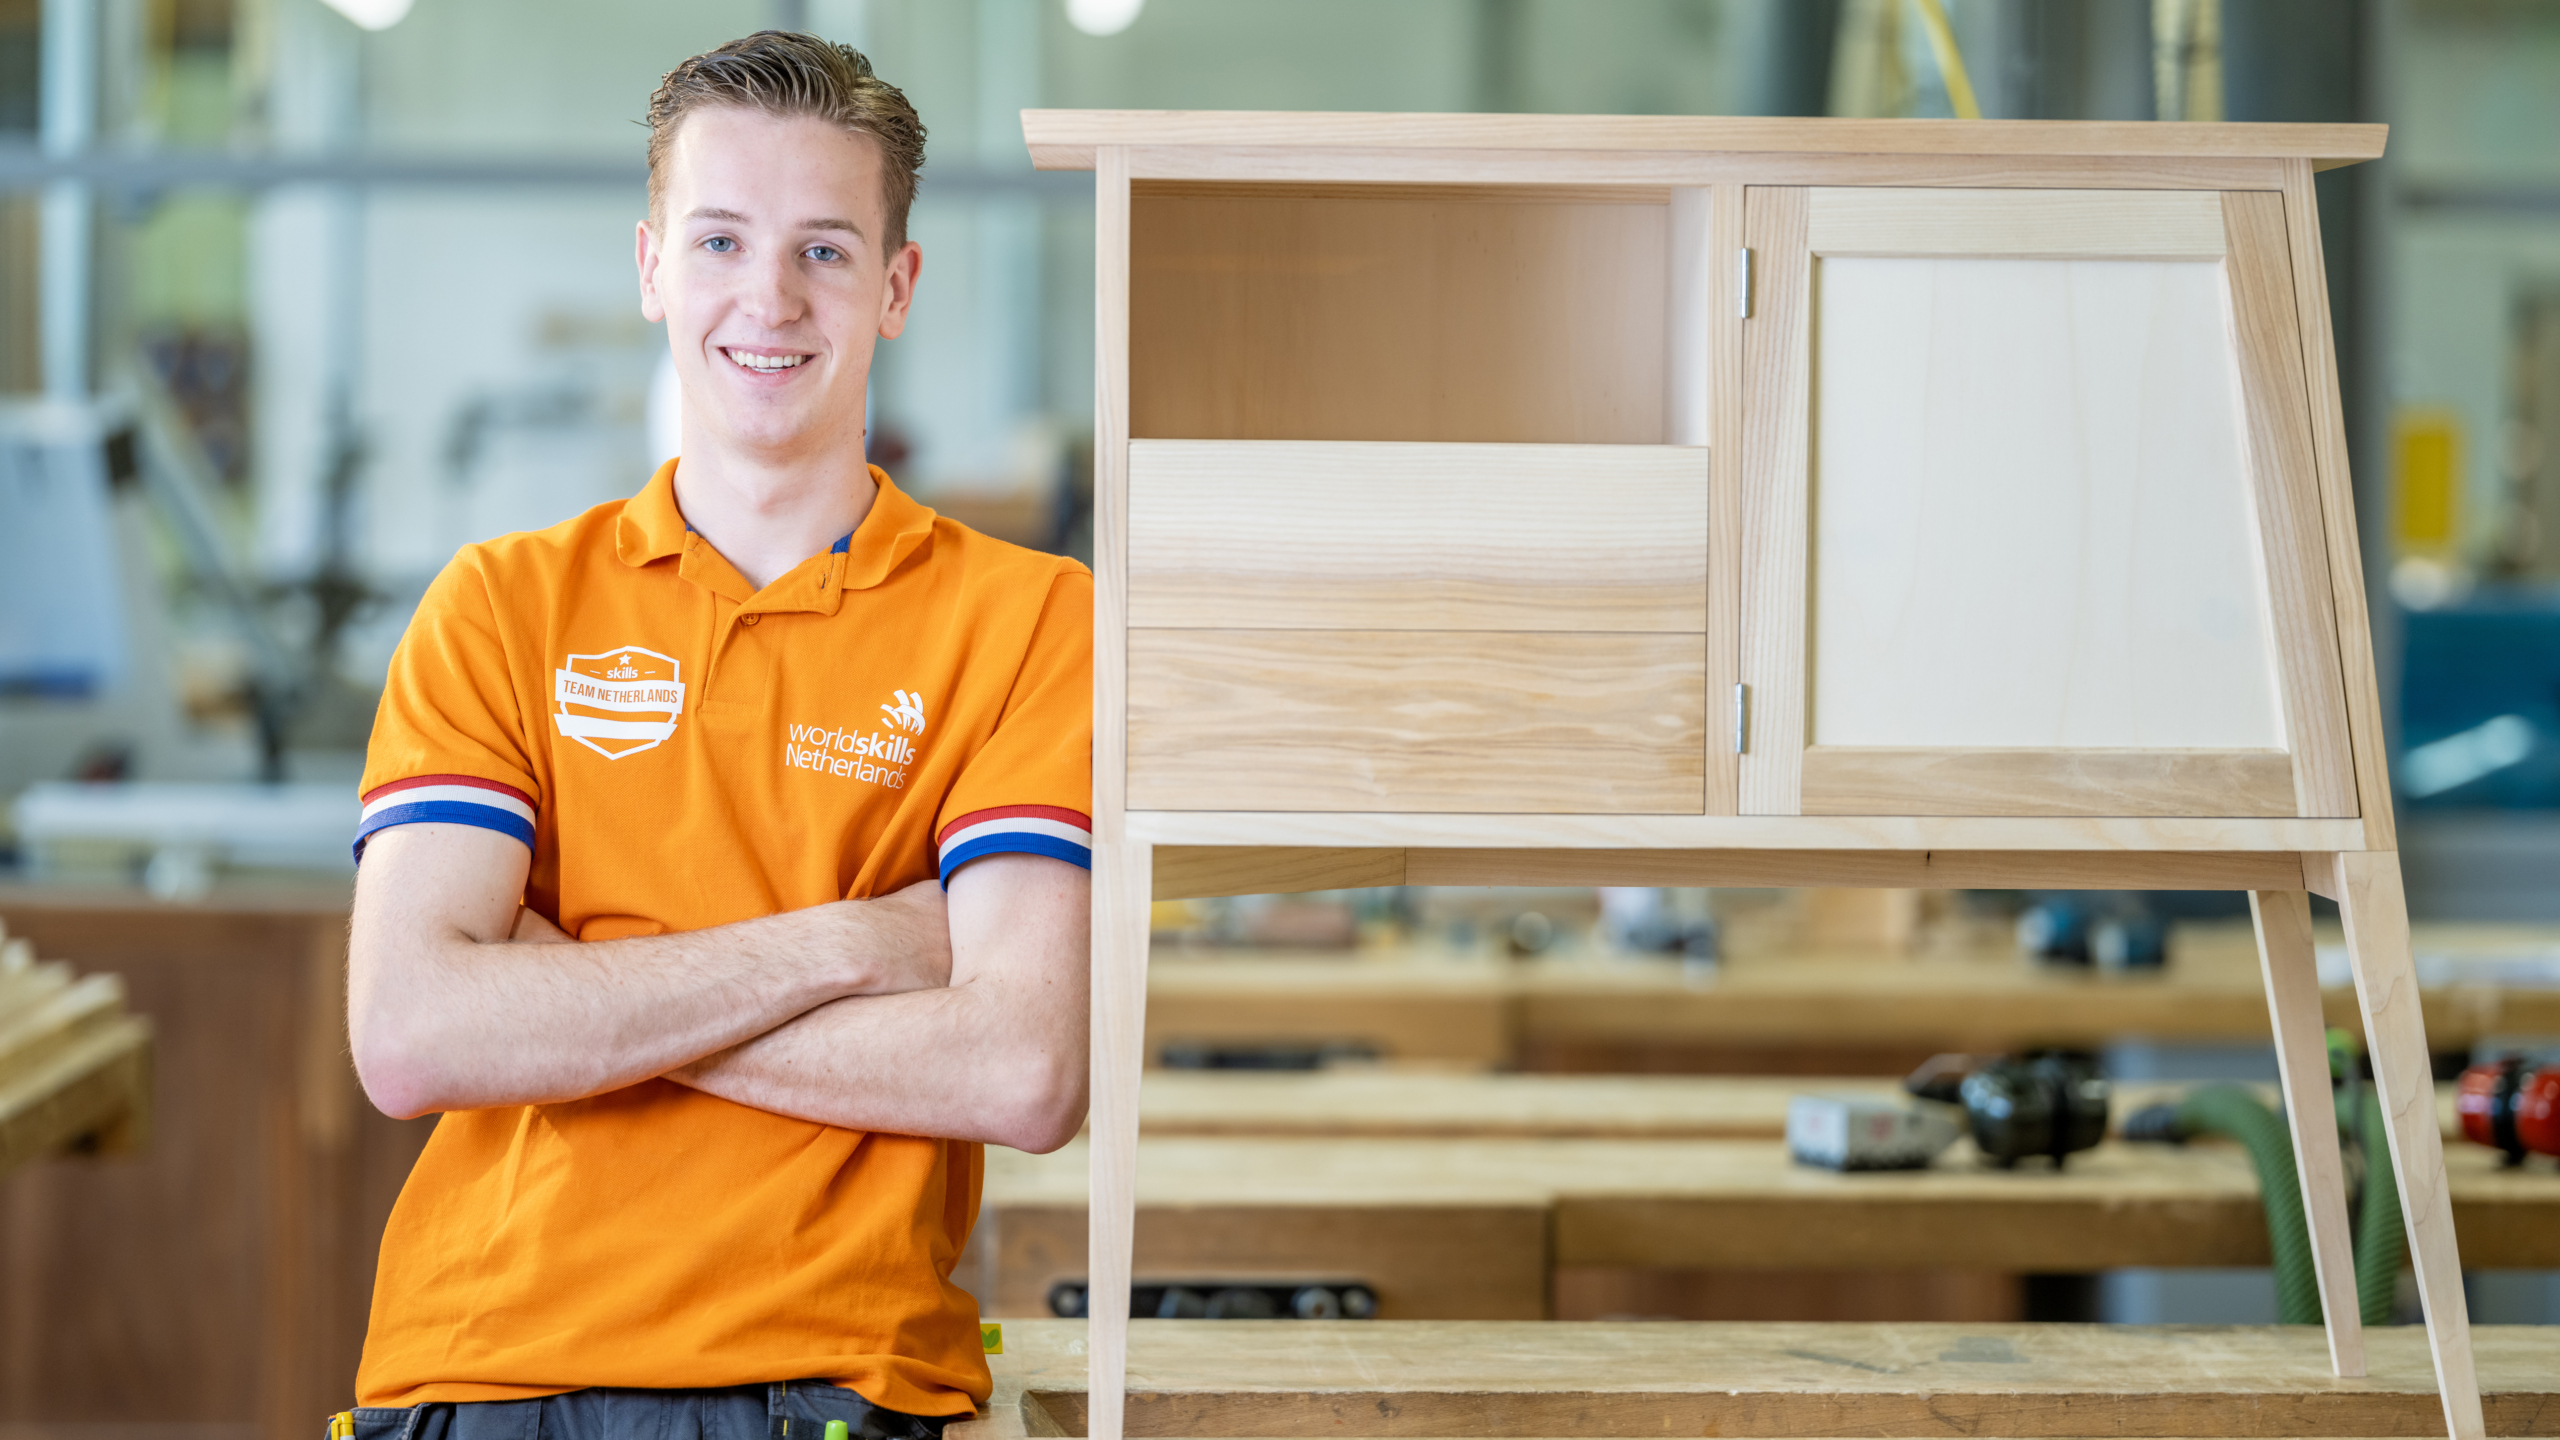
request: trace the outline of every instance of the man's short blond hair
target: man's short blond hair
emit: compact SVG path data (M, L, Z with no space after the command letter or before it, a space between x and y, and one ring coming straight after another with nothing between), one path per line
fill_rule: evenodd
M883 207L887 228L882 257L893 255L905 244L908 216L924 159L925 127L902 91L877 77L868 58L853 48L804 34L767 29L687 59L665 75L651 98L648 115L649 211L653 228L663 231L663 191L665 159L682 120L695 110L712 106L737 106L777 117L813 117L875 140L883 161Z

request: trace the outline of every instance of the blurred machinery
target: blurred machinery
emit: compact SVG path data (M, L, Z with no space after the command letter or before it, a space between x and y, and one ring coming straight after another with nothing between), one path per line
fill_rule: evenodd
M2460 1077L2457 1093L2457 1112L2464 1137L2501 1151L2510 1167L2520 1165L2529 1153L2560 1156L2560 1065L2531 1066L2523 1057L2510 1055L2492 1062L2471 1066Z

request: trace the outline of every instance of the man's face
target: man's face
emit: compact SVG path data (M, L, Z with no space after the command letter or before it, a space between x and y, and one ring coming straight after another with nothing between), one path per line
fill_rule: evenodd
M812 117L777 118L743 108L718 105L685 117L663 162L661 224L639 226L638 252L644 316L664 322L684 393L688 449L714 444L779 463L848 444L859 458L865 387L876 340L900 334L921 263L913 243L887 254L880 152L876 142Z

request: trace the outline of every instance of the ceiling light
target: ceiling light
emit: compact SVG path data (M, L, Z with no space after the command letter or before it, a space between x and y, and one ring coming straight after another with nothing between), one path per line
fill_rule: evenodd
M1144 7L1145 0L1063 0L1068 21L1078 30L1090 36L1104 37L1116 34L1128 28L1138 17Z
M326 0L327 4L357 25L369 31L380 31L395 25L410 12L413 0Z

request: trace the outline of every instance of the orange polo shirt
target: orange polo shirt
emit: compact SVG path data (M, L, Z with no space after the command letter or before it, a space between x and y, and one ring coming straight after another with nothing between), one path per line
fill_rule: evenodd
M894 890L998 851L1089 858L1091 577L1082 565L982 537L912 501L875 467L878 499L852 535L758 591L683 522L669 461L640 492L549 529L465 547L431 586L394 659L369 747L362 833L419 821L477 824L517 837L533 852L525 903L583 941L687 930ZM576 1102L448 1113L440 1118L386 1228L357 1395L363 1405L519 1398L592 1386L717 1387L814 1377L909 1414L961 1414L990 1392L972 1298L949 1278L976 1214L983 1160L977 1144L830 1128L654 1080Z

